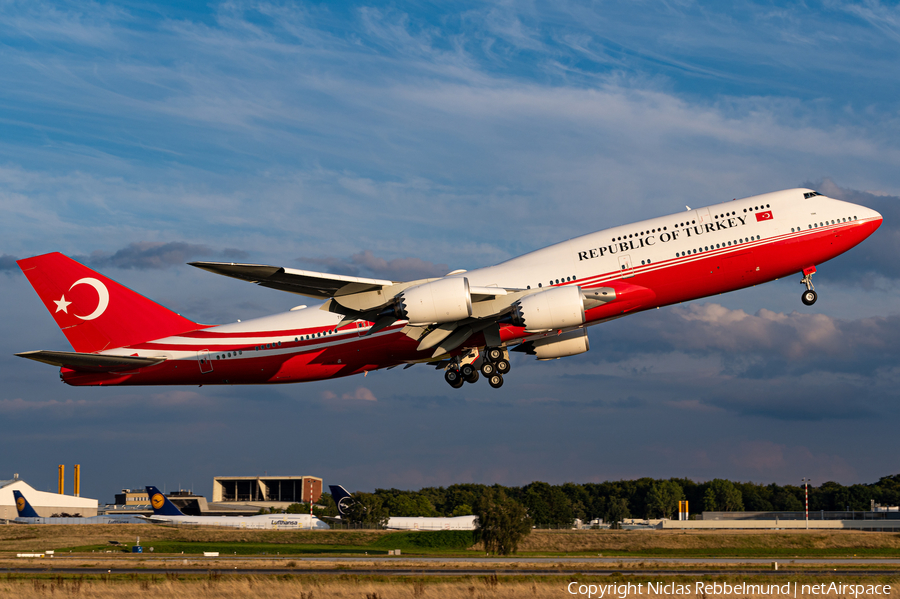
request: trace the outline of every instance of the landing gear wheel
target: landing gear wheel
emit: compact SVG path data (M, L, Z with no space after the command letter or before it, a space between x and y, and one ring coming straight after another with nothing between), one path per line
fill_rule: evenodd
M460 367L459 372L463 379L467 379L471 378L472 374L477 372L475 368L472 364L465 364Z
M811 306L816 302L817 298L817 293L813 290L808 290L802 293L801 300L804 305Z
M486 377L490 377L495 373L496 369L493 363L486 361L481 365L481 373Z
M473 372L471 376L465 378L465 381L469 383L474 383L478 381L480 377L480 375L478 371L473 369Z
M454 388L458 388L463 385L464 381L459 371L451 368L445 371L445 380L450 386Z
M494 374L488 378L489 383L492 388L500 388L503 384L503 377L499 374Z
M491 348L486 351L487 359L491 362L496 362L503 357L503 351L498 348Z
M495 363L498 374L502 375L506 374L510 371L511 367L510 362L504 359L499 360Z

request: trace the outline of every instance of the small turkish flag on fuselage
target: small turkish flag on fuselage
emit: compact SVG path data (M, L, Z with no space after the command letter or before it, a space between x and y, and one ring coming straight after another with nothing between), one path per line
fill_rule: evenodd
M771 210L769 211L757 212L755 216L757 221L764 221L773 219L773 215Z

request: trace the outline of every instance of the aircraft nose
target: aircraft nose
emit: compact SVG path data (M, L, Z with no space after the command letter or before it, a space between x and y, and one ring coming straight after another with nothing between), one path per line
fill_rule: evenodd
M865 209L866 215L864 217L876 223L876 228L882 224L883 220L882 215L878 212L872 209L867 208Z

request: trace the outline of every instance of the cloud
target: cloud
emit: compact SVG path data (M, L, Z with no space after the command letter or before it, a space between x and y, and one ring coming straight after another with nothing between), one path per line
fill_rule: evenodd
M182 242L134 242L113 253L94 251L88 256L74 256L75 260L84 262L95 268L114 268L143 270L168 268L172 266L179 266L193 259L203 257L214 257L225 260L238 260L245 259L249 255L244 251L233 249L227 249L220 251L215 251L207 246Z
M375 402L377 399L371 390L364 387L358 387L355 391L344 393L340 396L340 399L345 400L358 400ZM338 398L338 395L331 391L326 391L321 394L322 400L333 400Z
M4 254L0 256L0 271L10 273L20 273L21 271L16 263L17 258L15 256Z
M416 257L398 258L389 260L376 256L368 249L350 256L347 260L332 257L318 258L300 257L296 261L302 264L308 264L324 268L336 274L343 274L353 276L369 275L373 277L404 281L444 276L451 269L445 264L435 264Z
M641 354L656 355L682 353L719 359L724 368L736 376L769 378L787 373L821 369L829 371L869 373L892 366L900 355L900 315L862 317L855 319L841 319L823 314L794 312L785 313L762 309L753 314L740 309L730 309L716 303L707 302L656 310L633 316L623 321L604 324L590 331L592 335L602 335L604 351L586 354L591 359L628 361Z

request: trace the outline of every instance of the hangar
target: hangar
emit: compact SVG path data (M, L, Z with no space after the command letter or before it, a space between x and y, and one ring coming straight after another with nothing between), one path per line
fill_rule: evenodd
M40 491L35 489L15 474L12 480L0 480L0 518L8 520L14 520L18 515L12 490L19 490L41 517L50 517L56 514L77 514L83 517L93 517L98 515L98 500L70 495Z
M230 477L220 476L213 479L212 503L221 504L225 503L248 504L263 507L285 507L293 503L306 503L318 501L322 493L322 478L308 476L248 476Z

